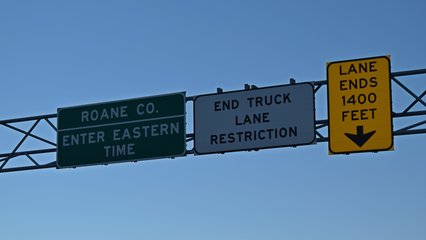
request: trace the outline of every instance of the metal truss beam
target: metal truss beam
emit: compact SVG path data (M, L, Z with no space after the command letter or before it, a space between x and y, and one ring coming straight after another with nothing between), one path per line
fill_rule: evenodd
M13 132L21 134L22 137L11 151L4 153L0 153L0 173L9 172L31 170L51 168L56 168L56 160L53 159L41 161L37 157L56 152L56 137L52 139L35 133L35 129L39 127L42 123L48 127L48 129L56 135L57 128L53 120L57 118L57 114L49 114L43 115L5 120L0 120L0 126ZM403 71L391 73L391 79L395 86L410 96L413 100L404 108L392 113L393 121L401 118L415 120L409 124L406 124L393 131L394 136L418 134L426 134L426 101L424 100L426 95L426 89L418 94L401 81L398 78L403 77L426 74L426 69L419 69L417 70ZM327 119L315 120L316 134L316 142L327 142L328 138L327 134L328 123ZM43 143L47 147L36 149L26 150L21 146L30 139ZM326 80L312 81L315 87L314 91L317 95L322 88L328 84ZM30 128L26 130L13 125L22 123L30 124ZM187 143L194 140L194 133L186 133ZM193 149L189 149L186 154L194 154ZM194 96L187 97L187 101L193 101ZM21 158L21 162L15 163L17 158ZM391 90L395 92L395 87ZM417 106L417 110L412 109ZM294 82L296 80L290 79ZM420 106L421 110L418 109Z

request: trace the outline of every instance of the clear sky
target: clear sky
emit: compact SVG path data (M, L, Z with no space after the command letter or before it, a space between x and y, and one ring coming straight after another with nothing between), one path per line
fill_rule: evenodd
M246 83L262 87L289 83L290 77L302 82L326 79L326 62L391 54L392 72L426 68L425 0L389 1L237 1L233 0L197 1L92 0L54 1L0 0L0 39L1 119L7 119L53 113L60 107L186 91L188 96L213 93L219 86L226 91L242 89ZM116 239L191 240L214 239L371 240L426 240L426 135L395 136L395 151L329 156L327 143L291 148L186 157L71 169L50 169L0 174L0 239L70 239L111 240ZM0 146L1 152L8 152L20 139L1 130ZM324 87L316 97L317 119L326 119L326 92ZM394 87L393 106L396 111L409 102L411 97ZM425 90L425 77L405 82L419 94ZM192 132L192 105L188 103L188 131ZM30 144L22 147L33 149L39 146Z

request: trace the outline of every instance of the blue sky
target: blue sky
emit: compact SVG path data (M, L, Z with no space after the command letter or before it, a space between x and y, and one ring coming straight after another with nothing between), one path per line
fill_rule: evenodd
M6 119L52 113L62 107L185 91L190 96L215 92L219 86L226 91L243 89L245 83L263 86L287 84L292 77L299 82L325 80L327 62L391 54L392 71L426 68L426 34L422 27L426 22L425 1L147 1L17 1L1 0L0 6L0 75L2 86L1 119ZM0 230L3 239L159 239L301 239L368 239L425 239L426 235L426 183L425 135L395 137L395 151L334 156L329 156L327 143L289 148L187 157L60 170L52 169L0 174L1 203L0 208ZM316 99L317 119L326 119L326 91L322 88ZM392 93L394 109L405 105L411 98L396 87ZM0 141L2 152L10 151L18 138L2 132ZM419 94L425 89L424 77L406 83ZM188 130L192 131L192 105L188 104Z

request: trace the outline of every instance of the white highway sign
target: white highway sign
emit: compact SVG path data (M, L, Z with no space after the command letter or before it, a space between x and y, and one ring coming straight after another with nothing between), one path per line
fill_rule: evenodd
M286 85L230 92L197 96L194 101L194 149L196 154L221 153L234 151L249 150L310 144L315 141L315 114L313 85L309 83Z

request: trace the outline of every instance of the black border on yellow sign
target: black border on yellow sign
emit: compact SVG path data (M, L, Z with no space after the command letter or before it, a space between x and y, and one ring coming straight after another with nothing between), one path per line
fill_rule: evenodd
M329 140L328 144L329 152L330 155L339 154L362 153L365 152L373 152L393 150L394 146L393 122L392 115L392 100L391 77L391 68L390 55L386 56L380 56L363 58L346 60L341 61L329 62L327 64L327 105L328 125L328 136ZM336 152L332 151L331 146L331 141L332 136L330 133L330 127L331 123L330 118L330 99L329 84L328 84L330 79L329 72L329 68L332 64L336 64L355 61L358 61L374 59L378 59L380 58L384 58L387 60L388 64L389 74L390 108L390 114L391 138L391 145L387 147L378 149L371 149L367 150Z

